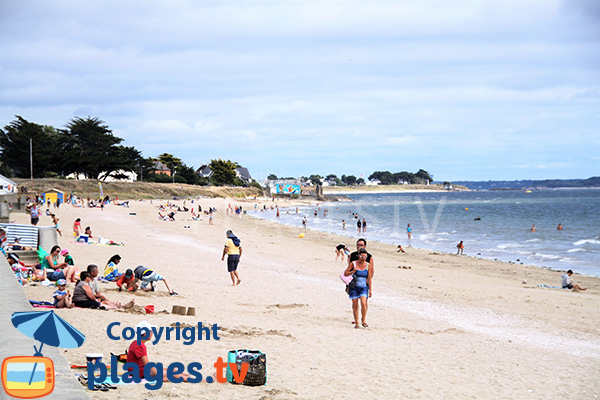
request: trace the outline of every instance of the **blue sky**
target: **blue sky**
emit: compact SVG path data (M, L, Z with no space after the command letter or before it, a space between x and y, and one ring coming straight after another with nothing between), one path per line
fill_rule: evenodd
M136 146L146 157L170 152L195 168L213 158L232 159L247 167L255 178L264 178L267 172L283 176L340 174L368 175L376 170L413 171L423 168L440 180L583 178L600 174L600 2L593 0L545 1L237 1L20 1L0 1L0 126L6 126L17 114L34 123L63 127L73 116L101 118L126 145Z

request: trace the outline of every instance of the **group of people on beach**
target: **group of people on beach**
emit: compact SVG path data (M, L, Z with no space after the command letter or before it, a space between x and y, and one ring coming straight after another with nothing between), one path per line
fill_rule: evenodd
M67 249L62 249L57 245L52 247L49 254L39 250L40 262L33 264L24 264L18 255L11 251L24 249L16 239L17 244L10 244L1 249L6 253L7 261L23 285L33 282L42 282L46 284L54 281L57 288L53 295L53 305L57 308L70 308L74 307L107 309L130 308L135 304L134 300L124 304L120 302L110 300L102 293L99 283L103 282L107 283L114 282L120 291L124 289L134 292L139 289L143 291L155 291L154 283L163 281L170 295L178 295L170 287L166 279L151 269L141 266L136 267L134 271L127 269L124 273L120 273L117 267L121 260L121 256L117 254L113 255L108 261L101 276L97 265L90 263L83 272L76 266L73 258ZM72 295L66 288L68 284L75 284Z

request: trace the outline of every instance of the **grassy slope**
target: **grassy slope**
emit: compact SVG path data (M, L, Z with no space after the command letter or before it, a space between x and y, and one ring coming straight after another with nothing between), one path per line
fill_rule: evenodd
M120 199L142 199L161 198L166 199L174 197L194 197L198 196L217 197L230 197L261 196L262 192L256 188L200 186L175 183L176 184L144 182L102 182L103 194L112 197L116 196ZM84 181L57 179L33 179L35 180L12 178L20 187L25 186L29 192L42 193L50 189L56 189L68 193L73 193L81 197L100 198L100 192L97 180Z

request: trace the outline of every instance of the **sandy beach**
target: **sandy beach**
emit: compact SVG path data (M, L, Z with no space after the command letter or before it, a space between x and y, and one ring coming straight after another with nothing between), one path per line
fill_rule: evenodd
M108 339L107 325L121 321L121 327L136 325L141 319L164 328L178 322L191 325L216 323L221 329L221 340L197 341L189 347L174 339L147 346L151 362L202 362L204 374L214 374L213 363L232 349L258 349L267 354L268 385L256 387L214 383L184 384L165 383L160 390L149 391L142 385L122 385L108 393L89 392L93 399L139 398L258 399L374 399L397 398L420 399L592 399L600 396L600 279L574 274L573 281L589 289L585 292L540 288L537 284L560 285L561 272L411 248L405 254L397 253L395 246L370 241L367 248L374 257L373 297L369 301L368 328L353 329L351 305L339 276L346 265L335 261L334 247L341 242L356 250L347 237L277 224L253 218L255 200L199 199L193 206L217 207L213 226L206 217L194 222L189 213L177 213L175 223L158 220L156 206L166 201L130 201L130 208L108 205L104 210L64 206L55 211L60 220L63 237L58 239L61 247L69 250L80 270L93 263L103 269L112 254L121 254L120 271L143 264L166 277L179 296L169 296L162 282L155 293L118 293L115 284L102 284L104 294L112 300L127 301L133 298L138 306L129 312L74 309L56 311L87 336L83 346L63 353L71 364L85 364L85 352L103 352L106 363L110 353L124 353L131 341ZM242 241L243 255L238 269L242 283L232 287L225 263L221 258L227 228L232 230ZM90 225L95 236L105 237L125 246L109 246L74 243L70 228L75 218L81 218L83 227ZM23 288L30 299L50 301L54 288L40 286ZM170 314L173 304L196 308L196 317ZM243 206L249 213L241 218L224 213L228 203ZM13 213L10 220L28 224L28 215ZM141 307L154 304L157 313L144 316ZM51 217L41 216L40 225L51 225Z

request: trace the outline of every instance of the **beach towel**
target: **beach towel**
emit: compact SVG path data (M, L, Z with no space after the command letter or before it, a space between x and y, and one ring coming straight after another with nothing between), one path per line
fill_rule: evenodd
M566 288L559 287L555 286L552 286L544 284L538 284L537 287L551 288L558 289L568 289Z
M29 300L30 304L34 307L45 308L55 308L54 304L50 302L45 301L41 301Z

